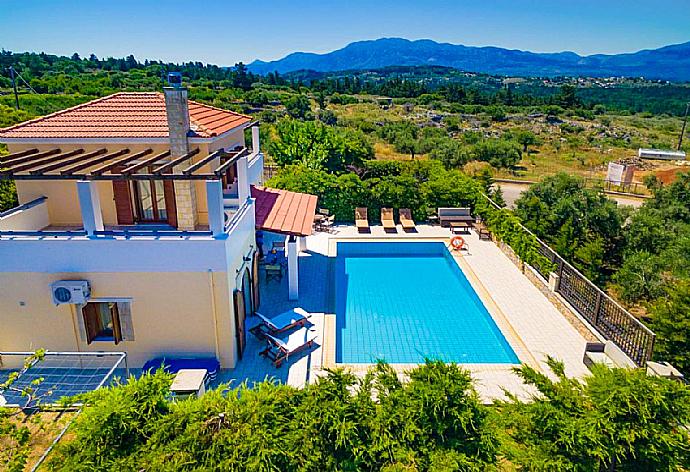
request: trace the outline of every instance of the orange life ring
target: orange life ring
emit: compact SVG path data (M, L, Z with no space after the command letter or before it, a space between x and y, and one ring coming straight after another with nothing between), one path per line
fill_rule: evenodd
M454 250L460 250L464 247L465 243L465 240L460 236L454 236L450 241L450 243Z

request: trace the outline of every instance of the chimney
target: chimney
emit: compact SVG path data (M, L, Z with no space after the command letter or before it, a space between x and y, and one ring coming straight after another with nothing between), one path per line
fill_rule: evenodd
M190 130L190 125L187 89L182 86L180 73L168 73L168 81L171 87L164 87L164 93L169 134L170 150L172 159L182 156L189 152L188 134ZM195 230L198 222L195 186L192 181L174 181L174 188L178 230ZM185 161L175 168L176 173L189 166L190 162Z
M187 88L182 87L180 82L173 81L173 73L170 73L168 81L174 86L168 87L164 87L164 93L171 151L172 158L186 154L189 150L188 135L190 128Z

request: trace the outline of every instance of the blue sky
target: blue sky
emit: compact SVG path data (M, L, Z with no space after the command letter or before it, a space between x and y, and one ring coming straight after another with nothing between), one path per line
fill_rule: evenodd
M134 55L140 59L148 58L172 61L195 60L229 66L238 61L250 62L255 59L272 60L294 51L325 52L342 47L352 41L382 37L427 38L443 42L481 46L489 45L542 52L570 50L583 54L627 52L690 41L690 0L645 1L641 0L530 0L419 1L403 0L338 1L270 0L248 1L231 0L163 1L136 0L0 0L0 48L15 51L44 51L48 53L88 55L93 52L100 57Z

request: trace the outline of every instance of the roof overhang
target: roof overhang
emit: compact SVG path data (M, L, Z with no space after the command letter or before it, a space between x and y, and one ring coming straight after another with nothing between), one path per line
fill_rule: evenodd
M103 138L42 138L38 137L32 138L22 138L0 137L0 143L7 144L48 144L52 145L67 144L102 144L117 145L140 144L169 144L171 140L167 137L117 138L119 137ZM241 124L222 133L216 136L210 137L189 137L187 141L191 144L210 144L222 139L238 131L254 126L258 125L258 121L255 121L247 123Z
M83 149L74 149L67 151L57 148L41 151L35 148L11 154L0 158L0 180L110 180L220 180L230 166L243 157L248 155L247 148L241 148L228 152L222 148L195 161L191 159L201 151L198 147L181 156L173 157L170 151L156 153L150 148L134 153L127 148L122 148L115 150L103 148L88 152ZM202 172L202 168L215 165L210 172Z
M312 232L318 197L314 195L269 188L252 186L251 191L252 197L256 199L255 207L256 221L256 229L283 234L299 236L309 236Z

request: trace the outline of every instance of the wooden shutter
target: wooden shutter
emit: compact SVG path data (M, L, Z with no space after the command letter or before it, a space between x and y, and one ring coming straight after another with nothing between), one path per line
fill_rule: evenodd
M112 183L118 225L130 225L134 224L134 212L132 202L130 183L125 180L114 180ZM122 171L122 165L112 171L115 172L113 173Z
M120 322L119 312L117 303L109 303L109 309L110 309L113 326L113 338L116 345L122 341L122 332Z
M255 251L253 256L252 271L252 297L253 303L252 312L258 311L260 305L259 270L259 251Z
M235 314L235 323L238 353L238 357L241 361L245 343L245 334L244 325L245 311L244 296L243 291L235 290L233 294Z
M167 180L163 182L164 188L164 196L167 215L167 221L170 226L177 228L177 217L175 196L174 183L175 182ZM193 180L190 184L194 185Z
M100 330L99 315L97 309L96 303L88 303L82 307L82 312L85 328L86 340L87 344L91 344L96 337L97 337Z
M131 310L131 302L127 301L125 302L117 302L117 308L119 316L121 335L123 341L134 341L134 333L132 321Z
M83 314L83 310L86 306L85 304L75 305L76 310L76 314L77 326L79 334L80 339L83 343L87 343L86 326L85 322L85 318Z

